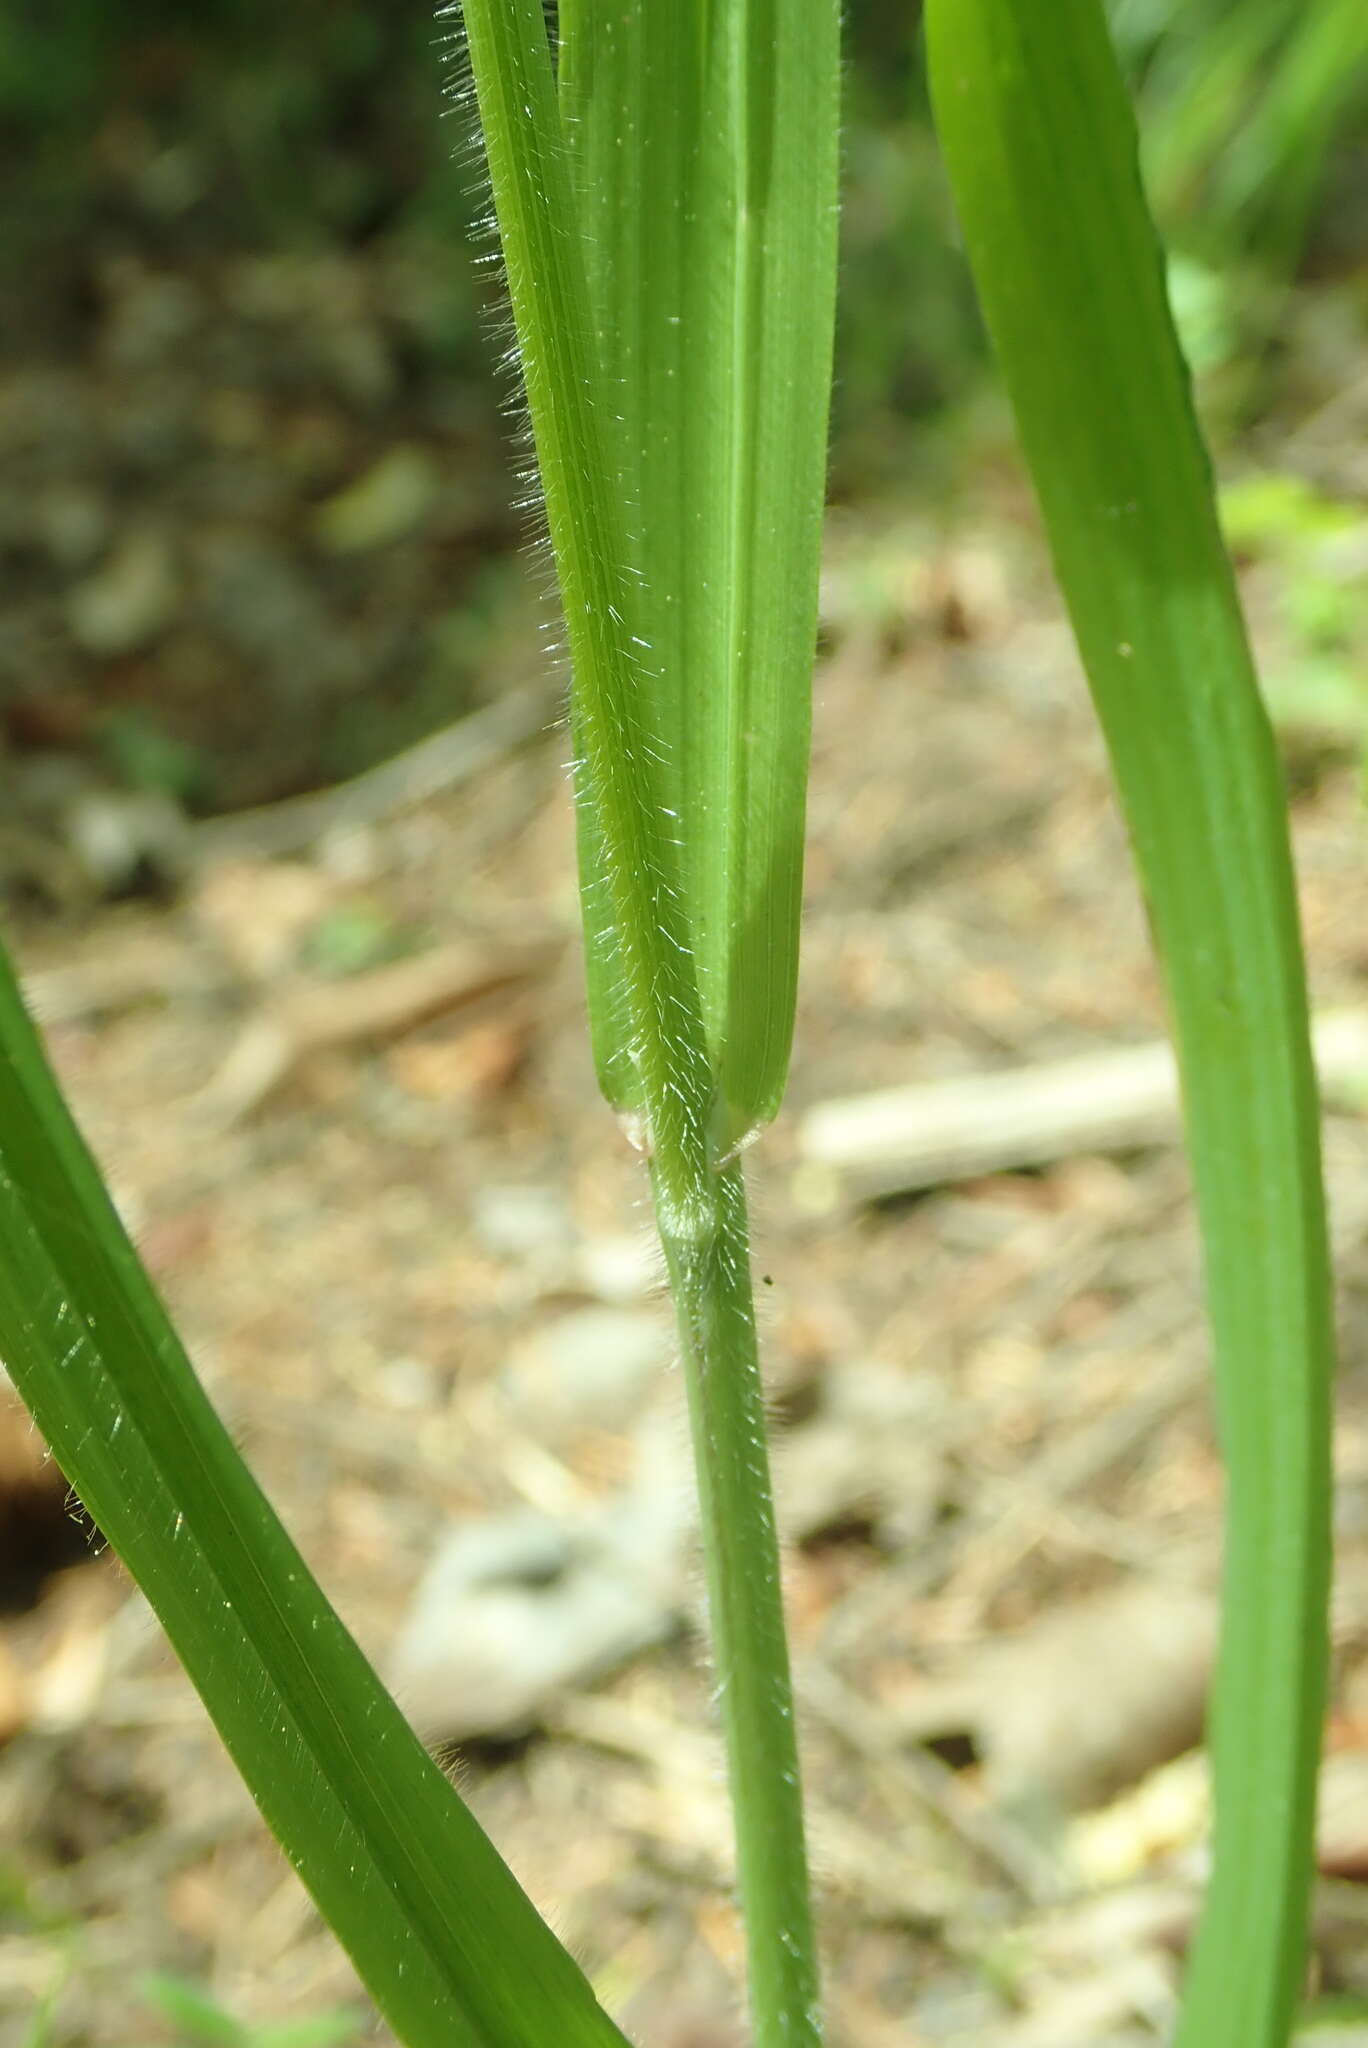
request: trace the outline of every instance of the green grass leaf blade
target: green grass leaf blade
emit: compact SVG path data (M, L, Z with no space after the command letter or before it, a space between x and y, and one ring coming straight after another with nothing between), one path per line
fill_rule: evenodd
M623 500L652 731L660 761L658 791L679 841L679 875L710 1063L719 1078L718 1138L724 1151L774 1116L786 1078L795 998L810 705L835 294L839 21L832 0L750 0L726 8L640 4L618 9L572 0L561 9L560 100L580 211L598 371L610 399L613 458ZM621 1011L603 1006L610 1031ZM591 916L608 907L590 894Z
M623 2048L620 2034L402 1715L329 1605L215 1415L124 1231L52 1077L3 953L0 957L0 1354L61 1466L152 1604L267 1820L407 2048Z
M1138 182L1136 134L1097 0L928 0L927 21L935 113L986 317L1006 376L1073 625L1111 752L1172 1003L1205 1256L1228 1491L1223 1637L1211 1729L1216 1802L1214 1873L1190 1968L1179 2038L1182 2048L1283 2048L1300 1984L1312 1850L1314 1789L1325 1687L1330 1530L1329 1395L1332 1367L1328 1258L1302 962L1281 778L1214 509L1211 481L1167 304L1161 257Z
M202 1988L186 1980L161 1973L154 1973L144 1979L141 1987L144 1998L194 2040L211 2044L216 2048L249 2048L247 2030L217 2005Z

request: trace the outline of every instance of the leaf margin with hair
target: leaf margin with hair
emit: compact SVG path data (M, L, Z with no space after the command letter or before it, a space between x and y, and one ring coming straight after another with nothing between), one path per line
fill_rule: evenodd
M573 676L571 710L578 806L595 846L588 886L608 899L588 961L591 1006L607 1002L618 1008L611 1053L599 1057L604 1092L650 1153L673 1226L687 1233L702 1222L698 1199L709 1173L708 1128L714 1089L671 835L665 828L650 733L641 711L641 654L633 634L630 554L594 356L588 284L541 0L461 0L460 11L470 57L547 526L560 591Z

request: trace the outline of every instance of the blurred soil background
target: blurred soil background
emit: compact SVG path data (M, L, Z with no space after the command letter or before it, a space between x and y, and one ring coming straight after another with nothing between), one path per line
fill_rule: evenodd
M691 1538L685 1430L638 1166L596 1097L586 1044L559 682L544 656L545 565L527 560L497 375L497 281L472 259L468 116L441 106L433 23L421 5L14 1L0 20L0 875L5 921L57 1065L214 1396L332 1597L633 2037L656 2048L735 2048L739 1947ZM1124 842L1001 400L985 361L930 131L909 8L865 0L851 20L843 302L813 776L805 970L790 1106L754 1157L764 1321L835 2048L1115 2048L1162 2039L1201 1878L1207 1805L1197 1741L1212 1644L1220 1495L1187 1181L1156 1043L1163 1019ZM1343 1338L1335 1701L1322 1821L1315 1988L1342 2001L1368 1993L1368 854L1368 60L1356 9L1322 0L1119 0L1113 7L1286 766L1325 1059ZM0 2045L11 2048L385 2041L345 1963L265 1833L155 1626L0 1383Z

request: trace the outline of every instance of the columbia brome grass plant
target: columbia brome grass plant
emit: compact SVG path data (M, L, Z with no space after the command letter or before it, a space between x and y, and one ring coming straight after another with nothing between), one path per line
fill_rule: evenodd
M749 1267L741 1154L780 1106L794 1015L809 709L835 286L838 33L836 0L561 0L553 49L540 0L465 0L463 19L568 650L591 1029L603 1093L646 1160L678 1318L696 1457L709 1609L735 1819L754 2037L760 2048L815 2048L823 2032ZM1178 2026L1180 2048L1283 2048L1301 1987L1326 1639L1330 1334L1316 1111L1284 803L1136 164L1137 139L1097 0L928 0L927 29L936 115L967 245L1113 763L1173 1007L1207 1271L1229 1492L1224 1634L1212 1729L1216 1814L1213 1873ZM205 1398L66 1110L6 966L0 974L0 1345L11 1373L74 1486L152 1602L268 1821L407 2048L608 2048L624 2038L401 1716L320 1592Z

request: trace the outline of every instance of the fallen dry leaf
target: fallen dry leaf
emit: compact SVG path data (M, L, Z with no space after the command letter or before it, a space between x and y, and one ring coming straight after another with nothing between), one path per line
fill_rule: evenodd
M995 1803L1070 1810L1094 1807L1193 1745L1200 1735L1216 1642L1217 1610L1213 1594L1142 1579L1049 1613L1011 1637L985 1640L958 1660L960 1668L922 1686L903 1706L905 1732L919 1740L968 1735L982 1760L985 1788Z
M488 1099L500 1094L516 1080L527 1059L530 1033L526 1021L488 1022L451 1036L420 1039L394 1046L385 1061L395 1081L408 1093L424 1100L441 1102L470 1097Z

